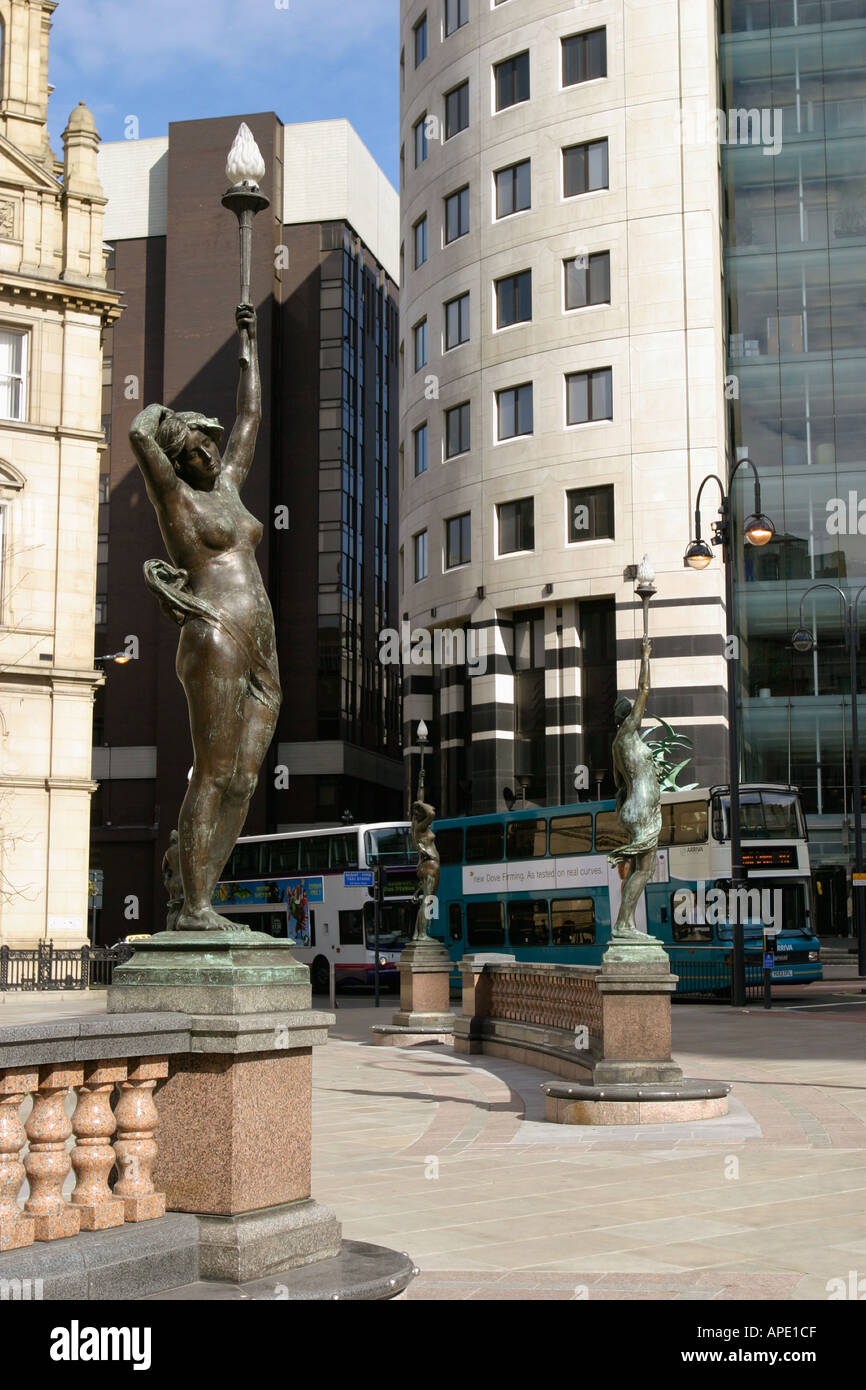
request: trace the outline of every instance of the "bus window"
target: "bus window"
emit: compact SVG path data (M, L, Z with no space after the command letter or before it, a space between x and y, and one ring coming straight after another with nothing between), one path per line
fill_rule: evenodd
M257 877L260 871L261 843L238 843L235 847L223 876L231 880Z
M263 872L280 877L298 873L298 840L288 839L283 841L266 842L263 846L264 853Z
M553 946L590 945L595 942L595 924L594 903L592 897L571 898L551 901L552 927Z
M329 836L329 869L352 869L358 867L358 855L357 832Z
M712 941L713 933L712 925L695 920L696 910L694 894L688 889L678 889L671 895L672 938L674 942L699 942L704 943Z
M501 822L466 827L466 863L480 863L501 860L503 856L503 826Z
M595 820L595 847L598 852L611 850L626 844L627 837L619 821L615 811L597 812Z
M436 835L436 840L442 866L463 864L463 831L461 827L448 827L438 830L434 825L433 829Z
M316 836L299 839L299 866L301 872L308 872L312 871L321 872L328 869L328 836Z
M363 912L359 909L339 910L339 937L340 945L361 945L363 941Z
M588 814L553 817L550 822L550 847L549 851L551 855L577 855L590 853L592 849L592 816Z
M467 939L469 947L487 949L504 946L505 942L505 934L503 922L503 906L501 902L471 902L466 905Z
M542 858L546 856L546 823L544 819L535 819L509 822L506 828L506 858L511 859L528 859L537 857Z
M411 839L410 830L405 826L391 826L365 832L365 851L367 863L372 866L379 864L399 865L414 862L416 855Z
M454 943L462 941L463 937L462 914L461 905L458 903L451 903L448 909L449 935L450 941Z
M508 904L508 933L509 945L513 947L546 947L550 945L550 932L547 900L513 901Z
M287 936L287 920L285 911L277 913L268 913L258 914L254 923L250 922L254 929L264 931L276 938L283 938Z
M707 842L708 823L707 806L706 802L694 801L686 803L668 803L661 806L662 824L658 842L659 847L703 843Z

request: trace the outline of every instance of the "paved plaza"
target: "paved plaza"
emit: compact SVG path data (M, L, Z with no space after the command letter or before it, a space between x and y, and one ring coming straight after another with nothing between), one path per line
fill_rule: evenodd
M636 1127L564 1127L544 1123L541 1082L553 1078L542 1070L485 1056L455 1057L451 1048L387 1049L369 1045L370 1024L387 1020L397 1001L385 995L377 1012L369 997L341 997L329 1044L314 1051L314 1196L338 1214L346 1237L410 1252L422 1272L407 1293L410 1300L828 1299L828 1281L866 1277L866 996L856 980L841 978L786 991L772 1011L678 1004L673 1011L674 1053L688 1077L733 1082L729 1116L701 1123ZM105 997L4 996L0 1021L9 1024L102 1010Z

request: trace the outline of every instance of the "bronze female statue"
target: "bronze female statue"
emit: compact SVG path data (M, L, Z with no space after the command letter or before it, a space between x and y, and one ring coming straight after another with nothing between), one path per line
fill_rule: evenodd
M637 698L633 704L626 698L619 698L615 707L617 731L613 744L614 779L617 787L616 810L628 842L611 853L608 860L626 872L618 916L612 930L612 938L648 941L648 934L639 930L634 922L634 911L645 887L655 870L657 844L661 828L660 785L651 752L639 734L650 691L650 659L652 644L648 636L644 636Z
M162 405L150 405L131 423L130 438L172 564L153 559L145 565L145 579L166 613L181 626L175 669L187 695L194 759L190 782L179 816L178 854L184 901L174 928L189 931L238 929L211 906L214 888L244 823L263 759L274 734L281 701L272 610L254 554L264 528L245 508L238 495L251 465L261 416L261 389L256 342L256 312L245 302L235 311L239 334L249 339L249 362L241 361L236 420L222 459L218 447L222 425L196 412L174 412Z
M412 806L411 832L413 843L418 853L417 869L418 885L413 899L419 903L413 934L413 940L429 940L427 926L432 914L440 877L440 858L434 833L431 828L436 815L435 808L417 799Z

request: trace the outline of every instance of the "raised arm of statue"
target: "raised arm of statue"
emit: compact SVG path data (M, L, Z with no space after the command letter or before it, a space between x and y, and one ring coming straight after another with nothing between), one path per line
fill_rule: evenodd
M156 435L164 419L173 412L163 405L154 404L147 407L136 416L130 428L129 437L146 484L149 496L153 499L160 499L168 492L178 487L178 477L172 462L157 442Z
M652 640L645 636L642 641L642 657L637 696L629 713L620 726L620 732L625 735L639 730L643 719L650 692L650 659L652 648Z
M253 460L257 435L262 413L260 374L257 345L257 316L253 305L243 304L236 309L236 323L239 331L246 330L249 342L249 364L241 363L237 397L237 411L235 423L224 452L223 469L231 478L239 490L243 485Z

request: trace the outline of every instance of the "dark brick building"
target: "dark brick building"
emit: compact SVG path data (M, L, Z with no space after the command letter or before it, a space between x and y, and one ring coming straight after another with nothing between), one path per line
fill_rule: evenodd
M192 755L185 700L173 668L178 634L143 585L142 564L165 550L126 436L131 420L144 405L158 400L175 409L199 409L232 427L238 374L234 311L239 295L237 223L221 205L227 153L242 118L254 133L268 169L261 185L272 205L254 221L252 296L258 311L263 411L255 461L243 493L247 507L267 524L258 557L274 608L284 700L278 729L247 820L247 833L338 821L347 809L359 821L402 815L398 678L378 661L378 631L397 624L397 288L396 283L397 195L345 121L286 127L271 113L171 124L168 139L106 144L100 153L100 173L108 199L105 236L113 248L111 281L127 307L105 344L104 423L109 444L102 466L96 653L137 650L137 660L123 666L107 663L107 681L95 707L94 774L101 783L93 805L92 867L103 872L97 935L101 941L160 928L164 902L159 866L184 792Z

